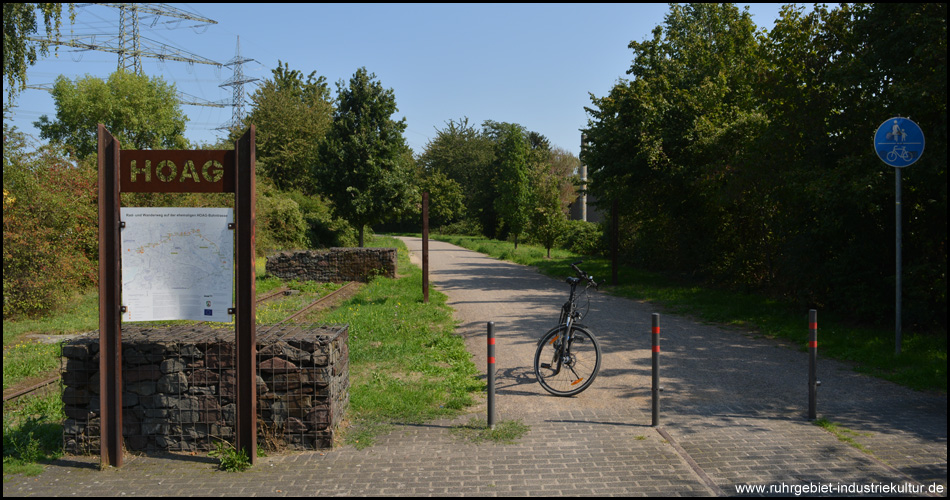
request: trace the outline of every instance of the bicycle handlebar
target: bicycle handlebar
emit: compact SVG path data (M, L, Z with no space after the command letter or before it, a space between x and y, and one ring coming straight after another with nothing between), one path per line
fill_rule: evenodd
M592 286L598 289L598 284L594 280L593 276L589 275L578 267L578 264L582 264L584 260L580 260L571 264L572 269L577 273L579 277L585 280Z

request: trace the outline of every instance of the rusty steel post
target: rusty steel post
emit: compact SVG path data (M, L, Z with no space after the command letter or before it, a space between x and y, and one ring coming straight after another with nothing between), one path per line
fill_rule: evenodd
M256 377L256 308L255 295L256 291L255 276L255 126L251 125L249 129L235 144L236 176L235 183L236 263L235 287L236 305L235 317L236 365L236 406L235 449L244 450L251 464L255 464L257 447L256 434Z
M97 125L98 138L99 238L99 329L100 439L101 465L118 467L122 466L122 360L121 337L121 257L119 173L120 144L102 124Z
M425 304L429 302L429 252L428 248L429 232L428 208L429 202L429 193L424 191L422 201L422 249L423 295Z
M611 284L615 286L618 285L619 238L619 210L618 203L615 199L612 203L611 214L611 267L612 279Z

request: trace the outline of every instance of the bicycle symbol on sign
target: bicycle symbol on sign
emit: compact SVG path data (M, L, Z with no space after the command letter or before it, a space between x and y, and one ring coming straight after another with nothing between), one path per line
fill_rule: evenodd
M898 157L904 161L911 161L914 157L914 151L908 151L905 146L894 146L894 149L890 152L887 153L887 160L892 162L897 160Z

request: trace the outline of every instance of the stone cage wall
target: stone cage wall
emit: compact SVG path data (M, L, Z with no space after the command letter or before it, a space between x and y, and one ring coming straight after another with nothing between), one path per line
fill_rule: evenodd
M284 251L267 257L266 268L267 274L284 279L297 279L324 282L368 281L372 277L378 275L395 278L397 262L397 252L395 248L331 248L326 250Z
M236 407L235 336L233 328L218 328L206 324L155 328L124 326L122 331L123 431L125 450L152 452L179 451L211 451L221 442L233 443ZM295 325L272 327L257 325L257 441L266 450L331 448L335 431L349 402L348 349L348 326ZM100 453L99 372L98 332L64 342L62 350L64 363L62 396L65 411L64 438L66 452L77 454Z

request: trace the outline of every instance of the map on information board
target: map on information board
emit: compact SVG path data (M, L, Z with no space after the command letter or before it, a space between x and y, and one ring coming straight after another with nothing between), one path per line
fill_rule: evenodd
M228 224L233 221L233 208L131 208L122 207L119 213L124 226L121 230L121 257L123 314L121 319L126 322L182 319L227 322L232 320L227 310L232 306L234 245L233 230L228 230Z

